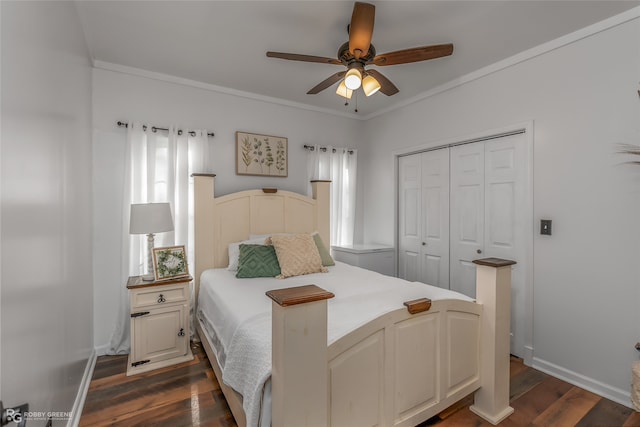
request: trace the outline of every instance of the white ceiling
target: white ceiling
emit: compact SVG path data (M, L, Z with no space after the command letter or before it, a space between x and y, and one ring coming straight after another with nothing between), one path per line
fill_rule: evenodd
M78 1L77 6L91 55L97 65L108 68L131 67L230 89L346 113L354 113L355 99L348 108L332 87L316 95L306 95L309 89L335 72L343 70L342 66L267 58L264 53L269 50L336 58L338 47L348 39L347 30L353 7L353 1ZM432 44L454 43L453 56L422 62L376 68L394 82L401 92L391 97L378 93L367 99L360 90L358 97L358 116L366 116L393 106L474 71L637 6L638 1L448 1L371 1L376 7L376 18L372 42L379 53Z

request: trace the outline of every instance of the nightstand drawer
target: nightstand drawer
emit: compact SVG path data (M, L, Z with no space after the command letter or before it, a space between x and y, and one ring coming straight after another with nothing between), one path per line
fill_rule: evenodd
M179 302L183 302L188 300L189 290L188 284L177 286L155 287L136 290L131 293L131 310L143 307L155 306L163 304Z

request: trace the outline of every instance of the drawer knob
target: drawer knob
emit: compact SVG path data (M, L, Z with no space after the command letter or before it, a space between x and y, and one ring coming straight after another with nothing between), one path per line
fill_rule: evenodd
M180 331L178 332L178 336L182 337L185 336L184 328L180 328Z
M158 303L162 303L166 302L166 300L164 296L162 295L164 294L160 294L158 299L157 301Z

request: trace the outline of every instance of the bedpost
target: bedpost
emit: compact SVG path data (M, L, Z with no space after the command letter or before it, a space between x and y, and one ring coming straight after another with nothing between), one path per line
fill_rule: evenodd
M210 268L214 268L214 243L215 231L213 226L214 192L214 182L215 174L202 174L194 173L192 175L194 179L194 262L195 266L194 273L194 300L197 304L198 299L200 276L203 271Z
M271 376L272 390L272 427L328 426L328 358L327 335L327 299L332 298L333 294L314 285L274 290L266 293L272 300L272 372Z
M503 420L513 413L514 409L509 406L510 366L510 310L511 266L517 262L496 258L488 258L473 261L476 266L476 301L483 305L480 339L480 367L481 387L475 394L475 400L470 410L495 425Z
M330 235L330 187L331 181L323 180L311 180L312 190L312 197L316 200L317 204L316 221L317 219L317 230L323 242L329 247L331 246Z

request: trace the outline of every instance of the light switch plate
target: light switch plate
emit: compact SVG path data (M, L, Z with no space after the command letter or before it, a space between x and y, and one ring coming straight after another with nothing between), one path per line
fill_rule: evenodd
M540 233L542 235L552 235L552 220L547 220L543 219L541 220Z

